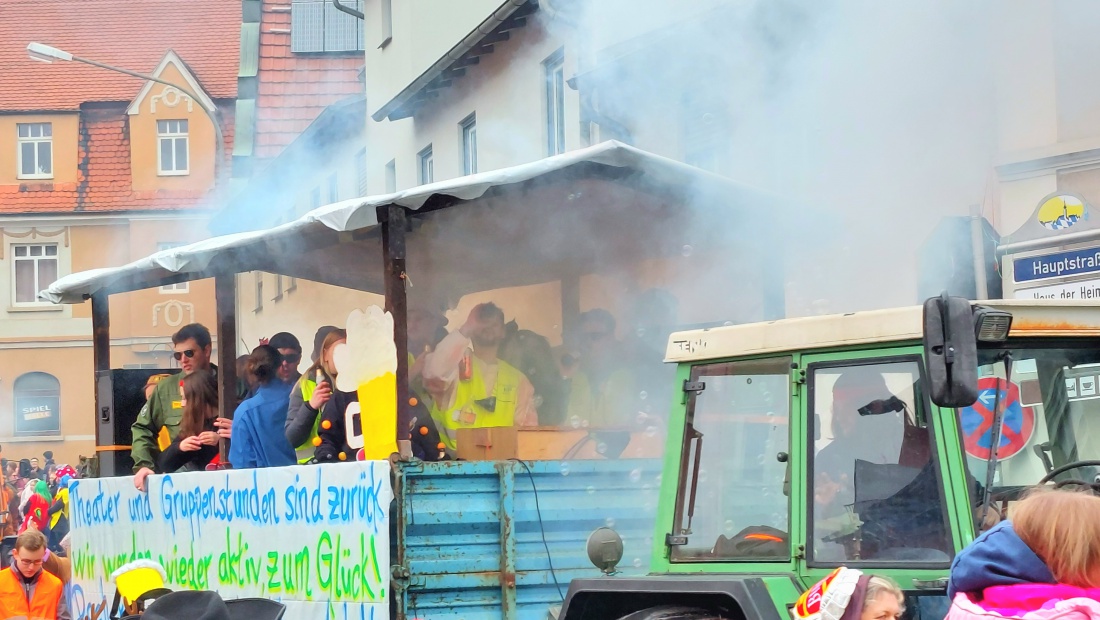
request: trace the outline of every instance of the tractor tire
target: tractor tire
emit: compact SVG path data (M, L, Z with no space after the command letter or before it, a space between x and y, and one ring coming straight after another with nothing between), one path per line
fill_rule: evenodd
M623 616L618 620L726 620L721 616L709 610L685 606L666 605L646 609Z

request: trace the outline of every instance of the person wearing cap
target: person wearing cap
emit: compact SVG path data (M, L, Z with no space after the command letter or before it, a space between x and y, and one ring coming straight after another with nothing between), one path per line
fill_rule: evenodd
M281 362L277 374L278 378L288 385L294 385L302 374L297 370L302 358L303 350L299 341L294 335L288 332L278 332L268 340L267 344L278 350L281 356Z
M898 620L905 611L904 594L896 582L887 577L867 574L855 569L840 567L805 592L790 610L792 620Z
M71 616L63 592L63 584L60 578L45 570L43 566L49 554L45 535L34 529L29 529L17 537L10 567L0 571L0 618L21 618L71 620Z
M885 402L894 397L878 366L855 366L842 371L832 386L831 426L831 441L822 447L818 444L813 458L814 536L814 551L816 559L842 561L853 558L852 551L843 547L839 540L826 540L854 529L852 509L855 502L855 467L857 459L878 465L899 464L905 423L896 411L878 415L862 415L859 410L875 402Z
M209 330L201 324L190 324L184 326L172 336L175 360L180 364L181 372L157 382L147 403L132 426L132 443L131 456L134 462L134 485L140 490L145 490L146 477L156 472L160 453L174 442L179 433L184 411L182 399L181 384L184 377L198 370L208 370L216 376L218 368L211 363L212 344ZM230 438L232 430L232 420L219 417L214 423L221 438Z

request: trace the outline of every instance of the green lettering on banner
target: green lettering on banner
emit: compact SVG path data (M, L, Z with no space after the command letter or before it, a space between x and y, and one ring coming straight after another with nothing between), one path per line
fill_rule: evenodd
M340 616L386 620L386 579L389 549L388 511L391 499L388 462L358 462L343 464L210 473L192 472L150 477L148 494L138 492L126 478L84 481L78 494L82 513L74 519L72 552L74 592L79 592L81 610L89 610L88 601L110 600L115 591L109 575L136 559L154 559L166 572L165 588L215 590L227 598L266 597L288 603L288 620L304 612L321 614L323 604L330 603Z

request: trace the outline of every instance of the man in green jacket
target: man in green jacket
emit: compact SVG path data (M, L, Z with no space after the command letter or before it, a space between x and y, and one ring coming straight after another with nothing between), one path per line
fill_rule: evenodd
M217 369L210 362L212 349L210 331L201 324L190 324L181 328L172 338L174 349L174 357L180 365L181 372L159 381L147 403L132 426L132 448L131 455L134 462L134 484L140 490L144 490L147 476L156 472L157 463L160 452L174 441L178 435L183 413L183 407L180 385L183 377L199 370L209 370L216 373ZM218 417L214 423L223 438L230 438L232 420Z

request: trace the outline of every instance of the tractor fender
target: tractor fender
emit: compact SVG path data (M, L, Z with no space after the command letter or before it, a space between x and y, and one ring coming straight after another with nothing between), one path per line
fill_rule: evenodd
M761 576L743 575L659 575L631 578L610 577L572 580L559 616L558 620L702 620L706 618L721 618L731 620L786 620L780 614Z

